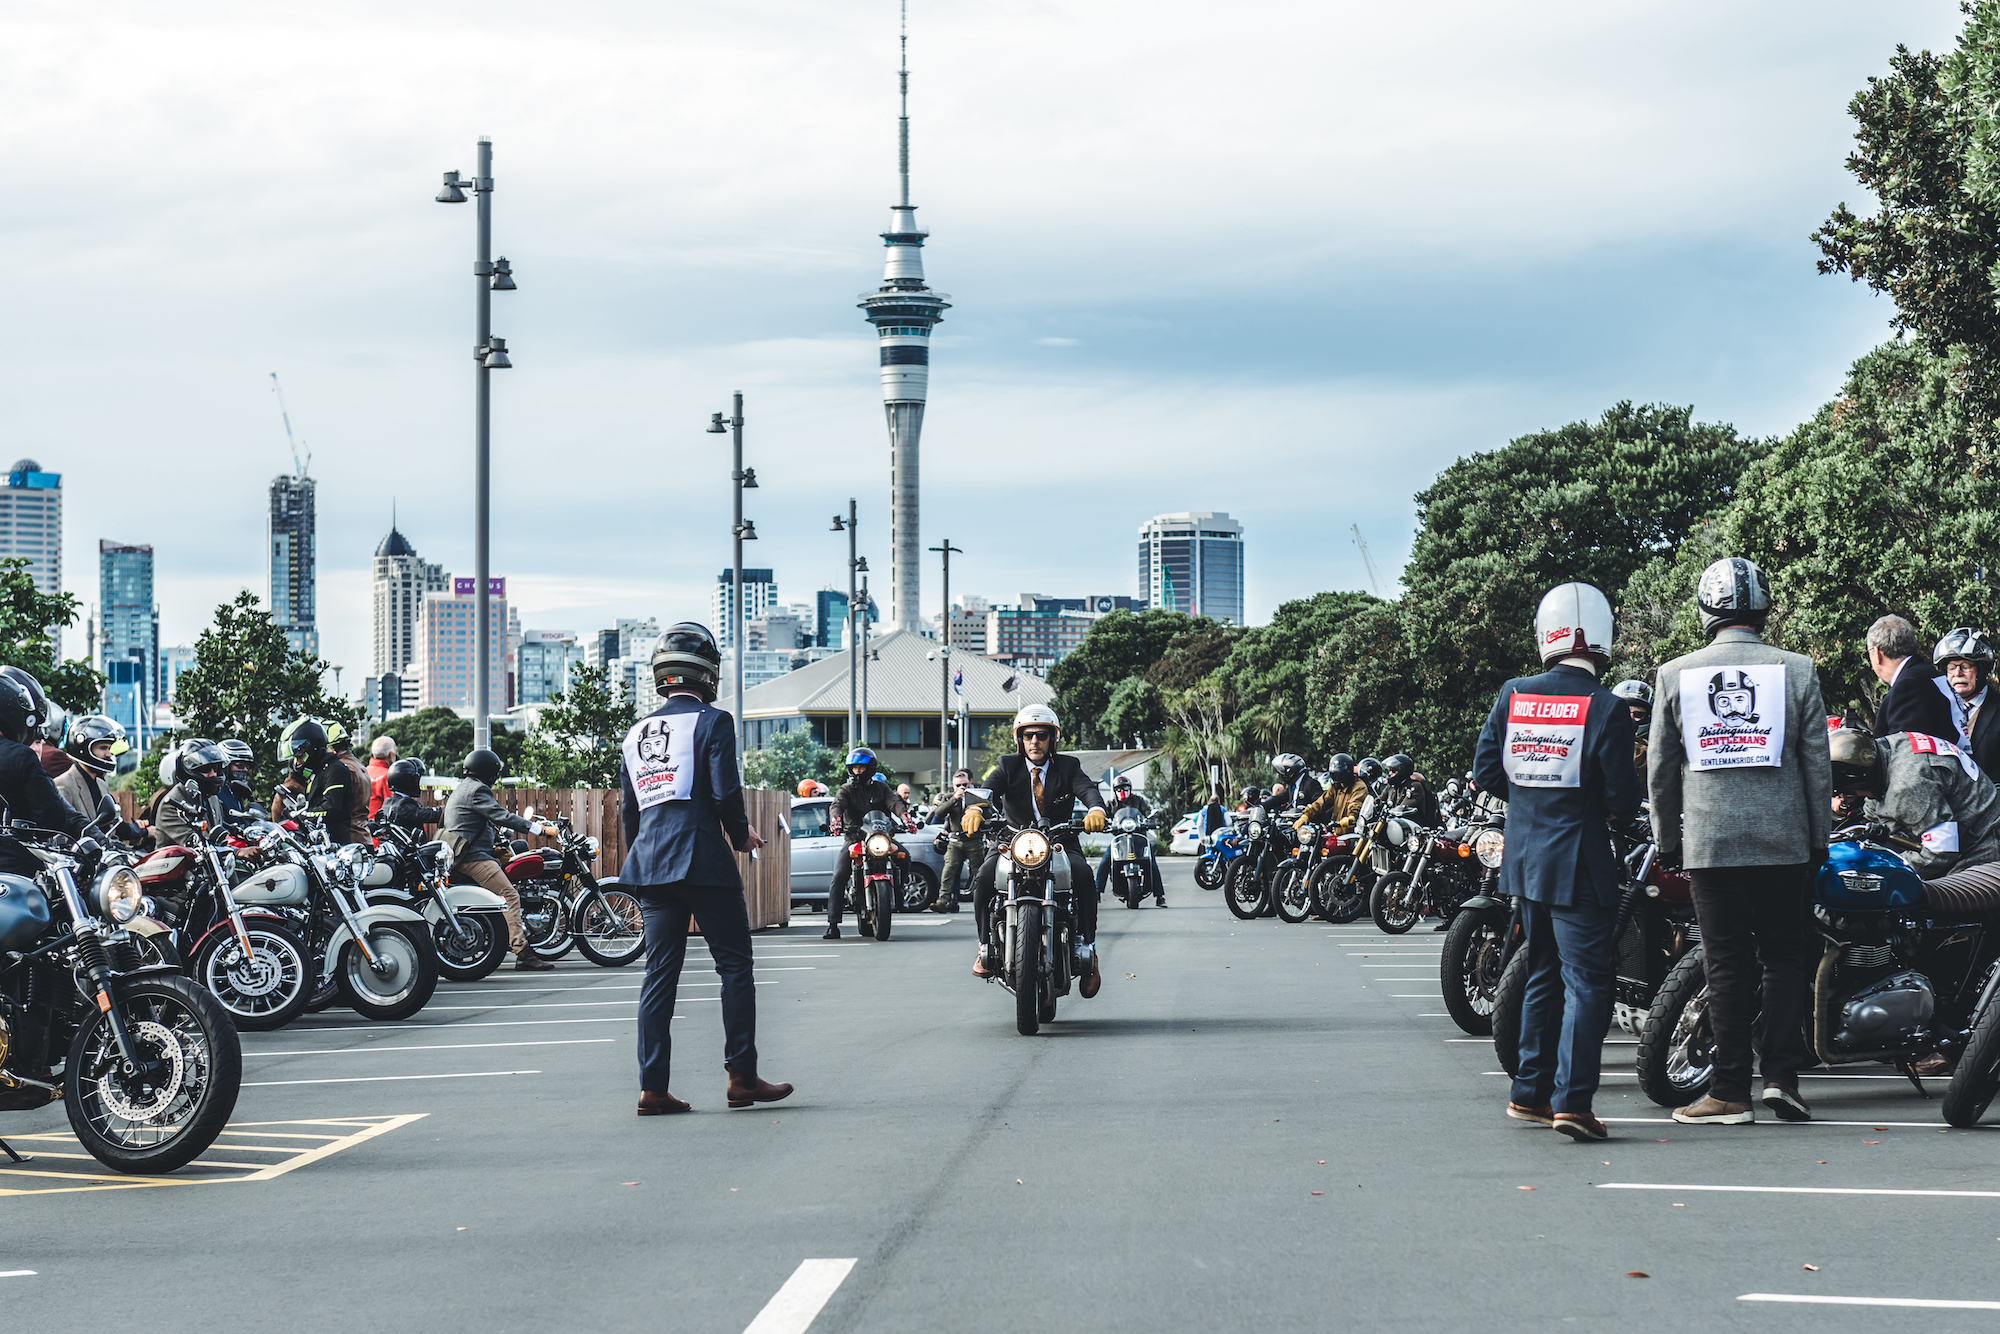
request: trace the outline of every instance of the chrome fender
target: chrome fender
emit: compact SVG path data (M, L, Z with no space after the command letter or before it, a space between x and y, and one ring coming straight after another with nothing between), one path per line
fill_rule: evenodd
M373 904L353 915L364 930L389 922L413 923L425 928L427 937L428 925L422 916L407 908L384 904ZM330 936L325 952L323 963L323 981L333 980L346 945L354 942L354 934L343 921Z

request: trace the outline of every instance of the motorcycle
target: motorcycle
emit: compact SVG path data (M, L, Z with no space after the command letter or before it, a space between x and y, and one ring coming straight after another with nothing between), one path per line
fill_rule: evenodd
M985 822L990 844L998 845L1000 860L995 882L999 912L993 924L1002 953L1002 970L994 978L1015 996L1017 1031L1024 1036L1037 1034L1040 1024L1054 1021L1060 997L1068 995L1079 973L1075 935L1074 897L1077 892L1094 893L1094 886L1073 886L1071 863L1058 839L1081 828L1076 822L1050 826L1013 827L996 814ZM990 802L990 792L974 789L982 806Z
M1314 907L1311 886L1312 875L1326 857L1337 854L1343 846L1343 836L1329 833L1322 825L1309 824L1295 831L1296 852L1279 865L1274 875L1273 896L1277 916L1288 924L1300 924L1313 915Z
M533 851L518 840L514 846L517 855L503 867L519 896L527 948L548 961L559 959L574 947L593 963L604 967L621 967L644 956L644 925L638 897L612 876L599 880L591 869L601 845L595 836L579 834L564 816L555 819L556 846ZM523 813L530 821L536 818L533 806Z
M894 820L884 811L868 811L861 820L861 837L848 847L851 871L846 894L854 912L860 934L883 942L891 937L893 917L903 899L905 885L911 878L908 870L909 856L895 836L898 831Z
M1308 875L1307 888L1314 914L1332 923L1350 923L1367 910L1375 880L1393 870L1390 855L1382 843L1382 835L1392 814L1378 789L1371 789L1357 814L1355 833L1341 836L1331 854L1321 859Z
M1439 929L1448 931L1450 920L1462 904L1479 894L1497 878L1497 872L1482 865L1474 855L1475 827L1465 824L1425 830L1403 819L1390 819L1384 829L1384 842L1403 851L1402 867L1377 881L1370 894L1371 914L1378 928L1390 935L1405 934L1427 915L1445 919Z
M1499 989L1516 935L1510 901L1497 893L1498 871L1504 860L1505 835L1501 828L1489 825L1469 832L1465 846L1480 868L1479 891L1459 905L1450 918L1440 962L1441 989L1447 1011L1461 1030L1476 1037L1493 1033Z
M237 1100L242 1072L240 1040L228 1016L216 999L164 964L145 964L126 972L114 967L113 952L130 943L126 925L141 913L145 890L129 866L102 864L101 847L88 838L66 847L61 837L15 826L7 833L44 865L37 878L0 874L0 1110L32 1110L60 1098L77 1141L98 1161L119 1172L156 1174L176 1170L206 1150L221 1133ZM0 1140L0 1148L15 1163L29 1160Z
M1230 813L1229 823L1204 839L1202 852L1197 860L1194 875L1197 884L1204 890L1215 890L1226 882L1229 865L1243 853L1241 823L1235 813Z
M1290 829L1276 825L1268 818L1266 807L1258 805L1248 808L1242 830L1242 855L1231 862L1225 884L1225 902L1231 913L1239 919L1249 920L1268 915L1272 912L1271 889L1273 873L1283 857L1275 851L1279 838L1289 839Z
M1110 825L1111 841L1111 877L1116 879L1119 897L1129 909L1137 909L1153 892L1154 871L1151 832L1156 826L1156 820L1142 816L1133 806L1119 808Z
M380 821L370 824L370 831L378 840L376 867L361 883L371 905L398 905L414 910L428 923L441 977L456 981L475 981L490 975L504 960L510 947L504 900L482 886L450 883L451 853L445 842L425 839L419 831Z

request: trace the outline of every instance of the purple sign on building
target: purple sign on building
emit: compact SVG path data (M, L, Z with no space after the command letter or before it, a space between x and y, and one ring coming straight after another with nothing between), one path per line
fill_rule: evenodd
M476 587L476 579L455 577L453 581L453 595L460 597L469 597L474 595ZM504 598L506 594L505 577L489 577L488 588L490 596Z

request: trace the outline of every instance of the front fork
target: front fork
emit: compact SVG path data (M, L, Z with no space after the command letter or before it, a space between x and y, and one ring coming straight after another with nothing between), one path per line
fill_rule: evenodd
M157 1064L141 1057L123 1016L115 1005L112 991L114 976L100 923L85 910L82 897L70 868L63 865L55 870L55 877L69 911L77 942L76 949L97 1006L105 1016L120 1055L123 1073L129 1078L146 1077L155 1071Z

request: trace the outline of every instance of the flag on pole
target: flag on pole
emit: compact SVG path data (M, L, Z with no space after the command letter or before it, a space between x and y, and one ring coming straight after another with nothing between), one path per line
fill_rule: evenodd
M1018 689L1019 681L1018 674L1010 673L1001 684L1001 691L1011 693Z
M952 681L952 690L955 695L963 695L963 668L959 667L954 670Z

